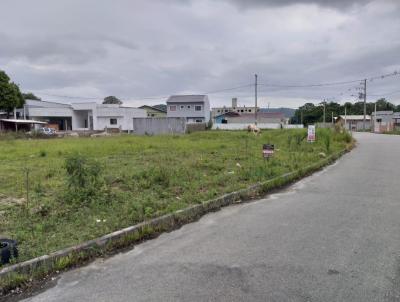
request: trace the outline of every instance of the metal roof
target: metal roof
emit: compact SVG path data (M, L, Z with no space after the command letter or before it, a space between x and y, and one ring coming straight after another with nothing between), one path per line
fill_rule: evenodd
M14 119L0 119L0 121L13 123L18 124L47 124L47 122L38 121L34 120L30 120Z
M340 115L340 118L345 119L346 117L346 120L364 120L364 115ZM370 120L371 118L371 116L370 115L366 115L366 120Z
M168 98L167 103L171 102L172 103L187 103L204 102L207 100L207 96L205 95L173 95Z

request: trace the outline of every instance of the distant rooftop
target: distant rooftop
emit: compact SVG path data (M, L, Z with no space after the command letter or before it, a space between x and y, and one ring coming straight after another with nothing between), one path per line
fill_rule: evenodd
M167 103L170 102L178 103L195 102L204 102L209 98L205 95L173 95L168 98Z
M346 120L364 120L364 115L340 115L340 118L345 119L346 117ZM370 115L366 115L366 120L370 120L371 118L371 116Z

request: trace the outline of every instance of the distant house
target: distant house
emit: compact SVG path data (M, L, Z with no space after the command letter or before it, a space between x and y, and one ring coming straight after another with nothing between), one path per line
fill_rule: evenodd
M398 129L400 129L400 114L399 112L387 111L377 111L375 116L375 112L372 113L372 122L373 128L372 126L373 131L378 133L383 132L387 132L392 131Z
M188 124L193 123L208 123L210 119L210 107L209 100L207 95L176 95L168 97L167 103L167 117L175 117L185 118Z
M147 117L158 117L156 118L165 117L167 116L167 111L162 109L159 107L144 105L138 108L146 110L147 114Z
M72 130L76 131L85 130L95 130L116 129L124 131L128 131L133 130L133 118L138 117L147 117L147 110L130 107L126 107L116 104L98 104L94 102L78 103L67 104L33 100L26 100L23 111L26 118L38 121L46 122L49 127L59 130Z
M364 129L364 115L349 115L343 116L345 115L341 115L337 118L336 119L336 123L342 124L344 128L351 131L360 131ZM371 116L367 115L366 116L365 130L370 130L371 128Z
M231 106L227 106L219 107L212 108L211 115L213 119L217 116L221 116L220 115L232 112L237 113L254 113L256 109L255 107L238 106L237 98L232 98L232 101ZM257 108L258 112L261 109Z
M255 113L244 113L232 112L228 112L214 117L214 123L217 124L255 124ZM271 113L263 112L257 112L257 124L279 124L284 125L288 124L288 118L285 117L283 113L275 112Z

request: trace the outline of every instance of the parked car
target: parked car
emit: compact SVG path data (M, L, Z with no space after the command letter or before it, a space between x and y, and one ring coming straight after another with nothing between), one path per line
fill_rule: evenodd
M41 128L37 131L40 133L46 135L55 135L56 133L55 129L46 127L42 127L44 128Z

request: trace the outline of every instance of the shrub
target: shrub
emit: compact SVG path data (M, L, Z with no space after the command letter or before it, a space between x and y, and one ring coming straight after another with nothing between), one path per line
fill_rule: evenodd
M325 146L326 152L329 153L331 148L331 135L328 133L324 133L323 136L323 142Z
M100 196L104 191L104 179L102 175L102 169L98 161L91 160L77 153L66 158L65 164L67 184L66 199L69 200L81 203L89 202Z

